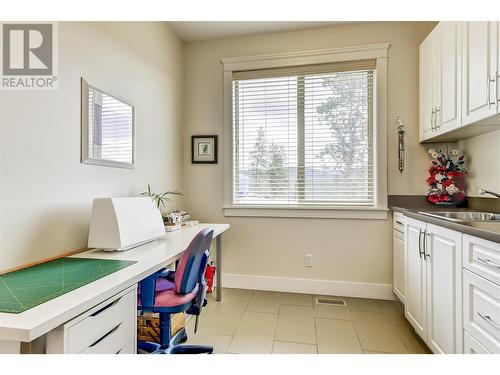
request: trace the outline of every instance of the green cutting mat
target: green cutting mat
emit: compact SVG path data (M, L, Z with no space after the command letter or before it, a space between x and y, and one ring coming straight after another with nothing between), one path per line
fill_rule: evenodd
M110 260L98 259L72 258L66 257L5 274L0 276L0 312L13 313L19 313L71 291L136 263L135 261Z

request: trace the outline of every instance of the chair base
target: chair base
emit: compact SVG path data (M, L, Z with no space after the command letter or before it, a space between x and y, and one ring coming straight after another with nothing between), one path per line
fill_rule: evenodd
M209 346L195 345L180 345L181 342L187 342L187 335L184 327L171 338L171 339L168 345L163 347L160 344L151 342L139 341L137 346L139 354L213 354L213 347Z

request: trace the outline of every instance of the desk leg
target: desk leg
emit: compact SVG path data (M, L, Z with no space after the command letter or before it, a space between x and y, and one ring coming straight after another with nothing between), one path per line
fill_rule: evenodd
M216 237L216 275L217 279L216 280L217 284L216 293L216 299L217 301L221 301L222 295L222 279L221 275L222 255L222 250L221 239L222 235L220 233L220 235Z

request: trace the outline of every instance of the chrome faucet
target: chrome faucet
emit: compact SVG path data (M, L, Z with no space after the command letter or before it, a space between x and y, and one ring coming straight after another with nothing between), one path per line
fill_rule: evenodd
M489 194L495 196L496 198L500 198L500 194L490 191L482 189L480 189L479 192L480 196L481 195Z

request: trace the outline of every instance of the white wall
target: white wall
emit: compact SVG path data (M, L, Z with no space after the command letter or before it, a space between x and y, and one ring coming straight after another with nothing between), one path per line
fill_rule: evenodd
M389 220L349 220L250 218L232 218L223 216L223 162L216 165L192 165L190 161L190 136L196 134L223 134L223 83L221 58L330 48L389 42L388 87L388 142L389 194L425 194L426 167L429 161L424 148L418 144L418 46L436 23L383 23L358 24L310 30L228 38L219 40L188 43L185 48L184 155L184 179L188 205L193 217L215 222L229 222L232 226L224 238L224 273L240 275L260 275L281 278L299 278L380 284L390 291L392 280L391 226ZM407 126L407 160L405 173L401 175L397 169L395 119L400 115ZM315 255L315 268L304 268L304 257L306 253ZM240 280L240 276L231 276L230 280ZM219 161L224 151L221 146Z
M155 190L182 189L181 153L181 119L183 44L165 23L59 23L59 89L55 91L0 92L1 156L1 196L0 271L31 262L85 247L87 242L88 224L92 199L96 197L138 195L149 181ZM82 76L98 87L121 96L136 106L137 159L134 170L80 164L80 80Z
M468 196L479 196L478 191L481 188L500 193L500 130L469 138L459 142L460 149L464 151L468 159L468 167L469 171L468 180Z

